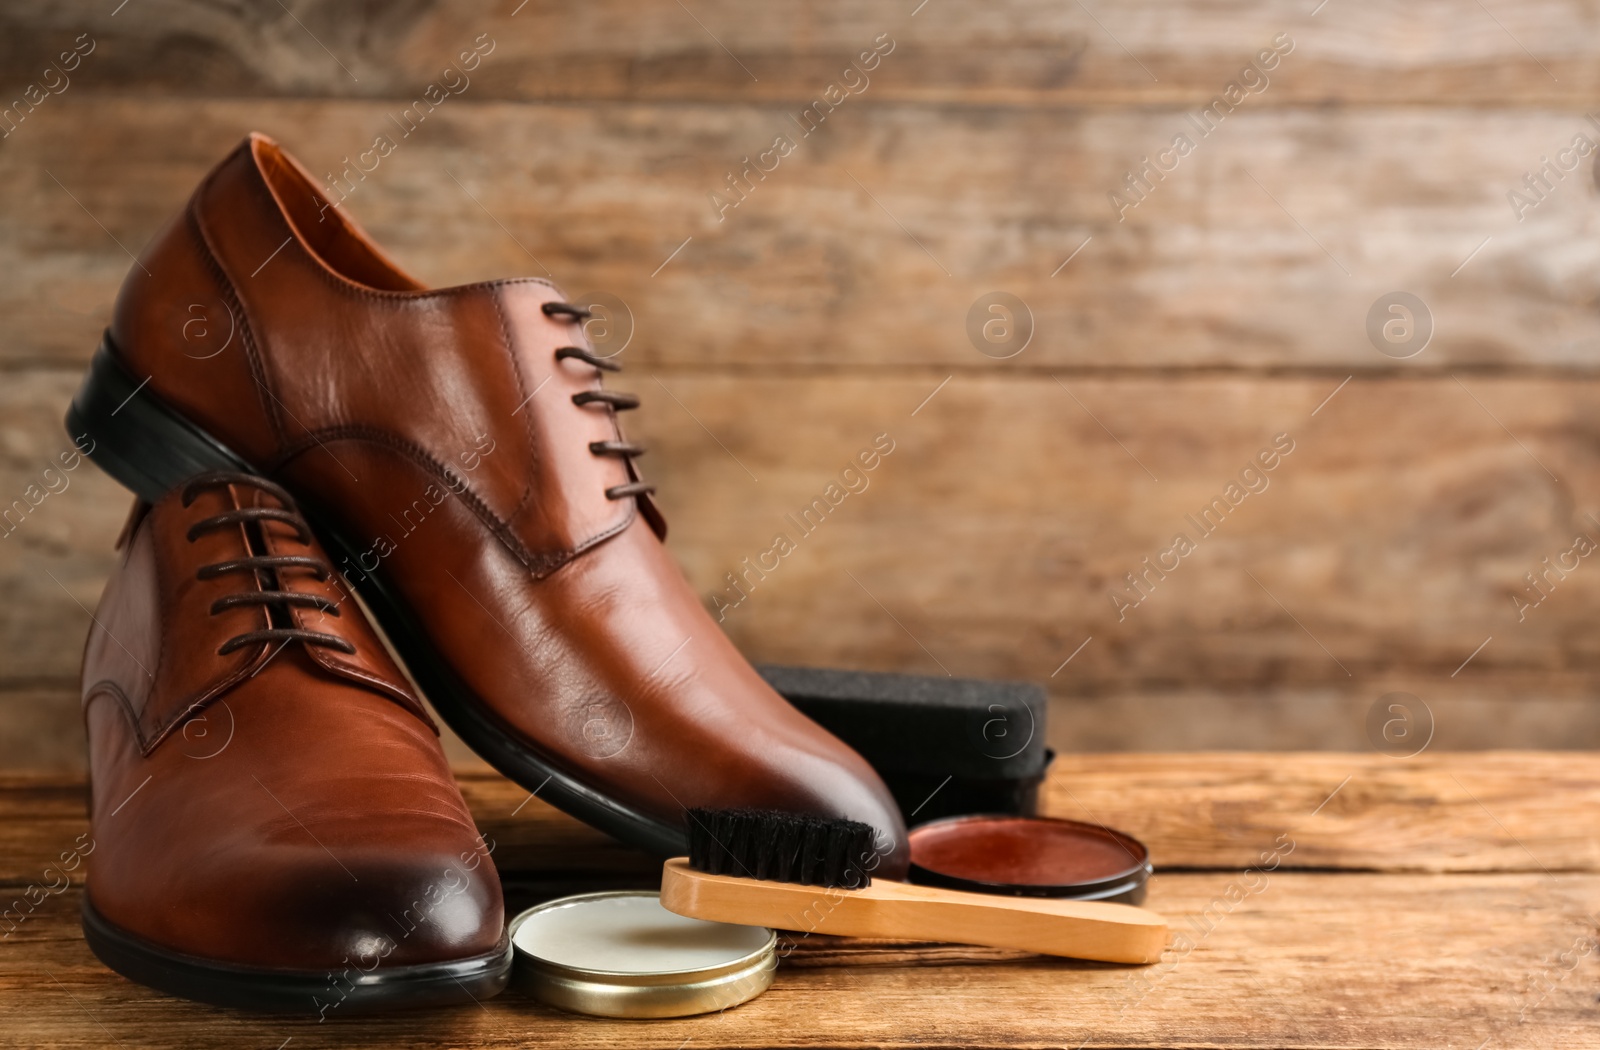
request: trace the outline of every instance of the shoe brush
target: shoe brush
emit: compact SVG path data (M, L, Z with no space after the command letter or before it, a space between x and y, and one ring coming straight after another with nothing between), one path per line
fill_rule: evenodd
M665 861L661 893L661 905L676 914L713 921L846 936L960 943L1115 963L1152 963L1158 960L1169 936L1165 919L1152 912L1125 904L1045 898L1005 897L871 879L876 831L865 823L770 811L690 809L688 822L689 856Z

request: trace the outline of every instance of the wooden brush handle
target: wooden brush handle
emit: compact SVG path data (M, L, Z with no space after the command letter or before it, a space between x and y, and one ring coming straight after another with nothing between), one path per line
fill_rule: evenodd
M1125 904L980 894L880 880L856 891L706 874L691 868L684 857L665 862L661 892L661 905L676 914L715 921L834 935L937 941L1015 949L1088 960L1125 963L1156 963L1168 939L1166 920L1154 913Z

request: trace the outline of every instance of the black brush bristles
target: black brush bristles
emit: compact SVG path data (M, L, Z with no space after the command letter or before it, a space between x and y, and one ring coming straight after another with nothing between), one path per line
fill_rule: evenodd
M809 815L766 810L738 809L713 809L697 807L688 809L689 865L708 874L857 890L870 884L870 862L876 855L876 831L868 824L846 819L829 820Z

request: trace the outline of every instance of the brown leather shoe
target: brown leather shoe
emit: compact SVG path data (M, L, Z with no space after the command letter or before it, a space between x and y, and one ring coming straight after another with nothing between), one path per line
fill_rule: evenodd
M624 840L667 854L685 851L685 807L763 807L862 820L883 833L879 875L903 876L907 858L900 812L880 779L857 754L785 703L744 660L701 605L662 545L665 528L615 418L637 400L600 384L613 362L593 355L582 324L587 316L544 280L518 278L432 291L400 271L273 141L253 134L206 178L182 214L154 239L123 287L110 330L68 415L70 433L92 435L97 462L147 497L202 469L247 470L275 478L294 494L436 708L469 745L528 790Z
M338 1017L385 1008L483 999L503 989L511 970L501 894L494 867L453 780L432 723L339 581L287 495L274 484L238 474L197 479L153 504L137 503L120 543L124 556L104 591L84 653L83 698L91 761L91 871L82 910L85 938L102 961L127 977L180 996L249 1009Z

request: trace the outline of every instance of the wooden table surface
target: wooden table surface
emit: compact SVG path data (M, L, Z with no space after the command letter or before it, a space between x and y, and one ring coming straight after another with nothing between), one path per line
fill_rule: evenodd
M107 972L84 946L77 920L83 866L7 935L0 953L0 1045L35 1047L568 1047L863 1046L928 1047L1599 1047L1600 763L1593 753L1428 753L1406 760L1340 753L1107 755L1061 758L1049 784L1044 808L1051 814L1105 822L1141 837L1158 866L1147 904L1169 917L1174 945L1155 967L1122 967L952 947L808 939L785 961L766 995L718 1016L651 1022L596 1021L558 1013L510 992L477 1006L326 1023L239 1014L165 997ZM464 771L462 785L505 877L514 906L556 893L651 883L654 864L564 816L496 776ZM0 875L8 899L57 880L46 868L85 831L82 784L61 778L0 779ZM1274 851L1282 859L1276 870L1259 870Z

